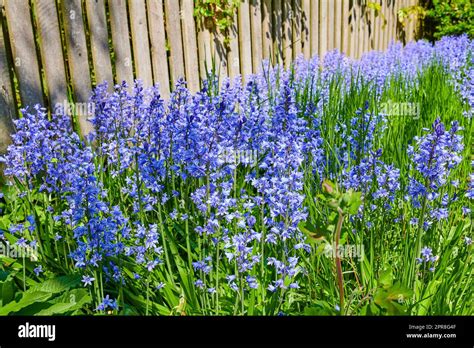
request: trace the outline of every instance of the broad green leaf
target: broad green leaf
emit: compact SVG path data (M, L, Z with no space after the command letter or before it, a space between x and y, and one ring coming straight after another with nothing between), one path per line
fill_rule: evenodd
M378 280L378 286L383 288L386 289L390 287L393 283L393 272L391 267L386 266L384 270L381 273Z
M413 291L410 289L404 286L399 282L396 282L395 284L388 289L388 294L387 298L393 301L404 302L408 300L409 298L413 296Z
M86 304L91 303L91 298L88 290L83 288L79 289L73 289L49 301L54 304L59 303L73 303L75 306L71 309L74 310L81 308Z
M39 291L29 291L24 293L19 302L11 302L6 305L0 309L0 315L6 315L17 312L26 307L36 302L43 302L49 299L53 295L49 292Z
M406 302L413 294L412 290L407 288L403 286L398 282L392 286L387 289L381 288L377 289L374 298L374 302L381 307L387 310L388 314L393 315L399 315L406 314L407 307L405 305Z
M431 305L432 302L435 297L439 287L441 283L441 280L434 280L429 283L429 284L423 296L425 299L419 303L419 308L417 311L417 315L427 315L429 312Z
M62 314L66 312L72 311L79 307L74 303L54 303L49 307L38 312L36 315L40 316L45 315L51 315Z
M317 241L319 241L327 237L327 233L325 233L320 229L314 226L308 221L302 221L298 224L298 228L309 238L307 238L309 242L313 243Z
M62 276L55 278L49 279L37 285L32 287L31 290L47 292L52 293L59 293L75 287L80 284L80 275L68 275L66 276Z
M12 278L10 277L9 277L3 281L0 281L0 306L3 306L12 301L13 301L16 287Z
M341 207L345 211L350 214L355 214L357 213L359 208L362 203L361 194L361 192L355 192L351 190L350 190L342 195Z
M42 310L48 308L51 304L48 302L36 302L22 309L14 314L14 315L23 316L31 316L35 315Z

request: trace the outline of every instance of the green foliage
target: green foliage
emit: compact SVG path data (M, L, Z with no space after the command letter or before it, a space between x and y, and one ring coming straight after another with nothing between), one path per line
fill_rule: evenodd
M432 1L426 1L425 4L424 28L423 26L424 36L430 39L438 39L446 35L459 35L465 33L471 38L474 38L474 5L472 0L434 0Z
M14 275L6 272L0 272L0 315L48 315L71 314L84 314L85 307L91 303L91 297L88 291L82 288L76 288L81 283L78 275L62 276L50 279L30 287L27 291L23 292L16 286L14 279Z
M373 10L375 17L381 16L380 17L382 21L382 29L384 29L385 28L387 24L387 20L382 11L382 7L380 3L372 1L368 1L366 5L368 9L372 10L370 11L365 11L366 20L369 21L369 17Z
M241 0L195 0L194 10L194 14L197 19L202 21L205 27L210 30L214 30L217 28L220 32L224 34L224 45L228 46L230 42L229 34L234 20L234 16Z
M336 229L336 225L338 218L337 212L341 211L342 215L352 215L357 213L357 211L362 203L361 192L354 192L352 189L341 193L337 185L329 180L325 179L322 185L322 194L317 195L317 199L329 209L329 210L334 211L328 215L328 219L325 221L319 218L314 226L310 221L303 221L298 226L301 231L307 236L307 241L314 244L316 242L322 239L331 240Z
M374 298L374 302L384 311L391 315L397 315L406 314L407 307L403 305L413 296L413 291L400 283L399 281L395 282L393 272L391 268L387 267L380 275L378 282L378 286Z
M445 35L456 35L466 33L472 38L474 37L474 5L471 0L455 0L445 1L433 0L433 8L428 11L427 16L433 18L436 24L436 31L434 34L435 39Z

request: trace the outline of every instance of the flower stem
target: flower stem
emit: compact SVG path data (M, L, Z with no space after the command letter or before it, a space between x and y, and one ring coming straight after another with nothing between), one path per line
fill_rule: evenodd
M344 302L344 295L343 278L341 260L339 256L338 249L341 231L344 218L344 214L340 208L338 208L338 213L339 215L337 223L335 241L336 255L335 259L337 276L339 290L340 300L340 310L343 314Z

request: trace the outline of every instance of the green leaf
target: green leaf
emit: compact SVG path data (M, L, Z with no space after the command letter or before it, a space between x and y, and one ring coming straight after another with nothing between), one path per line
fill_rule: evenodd
M40 291L52 293L59 293L68 290L77 286L80 284L80 275L69 275L65 276L61 276L56 278L49 279L33 287L29 290L36 291Z
M427 315L431 306L431 304L436 294L441 283L441 280L434 280L429 283L429 284L424 294L425 299L420 302L418 312L417 310L417 315Z
M393 272L391 268L392 267L386 267L382 272L379 277L378 282L378 286L383 288L386 289L390 287L393 283Z
M90 303L91 299L89 292L89 291L84 288L79 288L81 289L73 289L67 292L66 292L55 298L50 301L52 303L72 303L76 304L78 308L87 303Z
M309 238L307 238L310 243L315 243L313 242L319 241L327 237L327 233L326 233L322 230L317 228L314 226L308 221L302 221L298 224L298 228Z
M308 307L305 307L303 313L307 316L327 316L334 315L336 314L335 309L331 308L327 302L321 301L314 301L312 306Z
M35 315L42 310L48 308L51 304L47 302L36 302L22 309L14 314L14 315L23 316L31 316Z
M413 294L412 290L405 287L397 282L392 286L387 289L382 288L378 288L375 294L374 298L374 302L382 308L384 308L391 315L399 315L406 314L407 307L404 304Z
M26 291L23 295L19 302L11 302L6 305L0 309L0 315L6 315L17 312L26 307L36 302L43 302L49 299L53 295L49 292L39 291Z
M413 291L410 289L406 287L399 282L396 282L393 286L388 289L388 291L387 298L390 300L400 302L404 302L409 299L413 295Z
M381 11L381 5L378 3L370 1L370 2L367 3L367 7L376 11L376 15L377 14Z
M341 206L344 210L350 214L355 214L357 213L359 208L362 203L361 194L361 192L354 192L350 189L349 191L343 194L342 199Z
M3 306L12 301L13 301L14 297L15 291L16 286L15 286L13 278L9 277L3 281L0 282L0 306Z
M41 316L42 315L51 315L60 314L73 310L77 306L73 303L56 303L51 306L50 307L39 312L35 315Z

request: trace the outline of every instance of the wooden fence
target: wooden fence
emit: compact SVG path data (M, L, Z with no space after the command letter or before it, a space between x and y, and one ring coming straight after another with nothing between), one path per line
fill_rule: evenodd
M322 56L330 50L337 49L352 57L360 57L362 53L373 49L384 50L393 39L407 41L414 38L415 25L413 20L403 27L396 18L400 9L416 4L417 0L249 0L241 1L230 31L230 42L224 46L223 34L216 31L210 31L195 20L193 0L1 0L0 60L0 152L4 146L5 136L11 129L11 119L17 117L18 107L38 103L51 107L67 102L86 103L91 90L96 84L105 80L115 84L123 80L130 83L136 78L142 79L146 86L158 83L165 99L178 78L185 77L192 92L200 87L200 78L206 77L206 68L213 59L221 75L234 76L238 74L247 75L258 70L264 58L280 62L287 66L299 53L308 58L316 54ZM87 128L84 121L82 127Z

